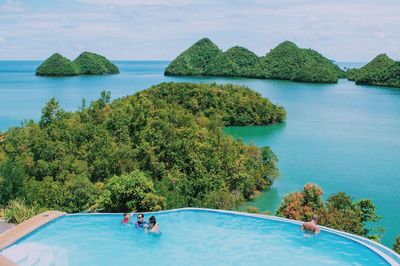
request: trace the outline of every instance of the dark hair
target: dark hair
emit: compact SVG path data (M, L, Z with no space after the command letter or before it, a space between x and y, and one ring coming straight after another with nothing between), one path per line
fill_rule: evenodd
M142 213L138 213L138 218L144 218L144 214Z
M123 215L125 216L129 213L124 213Z
M149 223L151 223L156 224L156 220L155 216L151 216L149 219Z

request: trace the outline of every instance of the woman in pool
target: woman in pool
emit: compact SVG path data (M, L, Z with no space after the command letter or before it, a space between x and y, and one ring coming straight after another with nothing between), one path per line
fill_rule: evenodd
M155 216L151 216L149 219L149 225L145 228L146 230L146 232L154 233L156 234L160 234L159 227L156 221L156 220Z

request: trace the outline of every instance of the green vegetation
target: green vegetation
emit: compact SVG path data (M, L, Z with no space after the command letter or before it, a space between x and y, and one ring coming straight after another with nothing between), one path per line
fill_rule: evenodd
M100 55L88 52L82 52L73 62L76 66L78 70L80 75L97 75L114 74L118 74L120 69L110 61L104 57Z
M306 184L301 192L293 192L285 196L276 213L277 215L291 219L306 221L311 220L312 215L316 214L320 216L319 223L322 225L362 236L370 238L375 240L379 240L379 236L371 234L370 224L367 228L367 224L377 222L380 218L375 212L375 207L371 200L367 199L362 199L353 203L352 198L343 192L331 195L324 203L322 199L323 192L321 188L313 184Z
M88 52L83 52L72 62L68 59L57 53L53 54L51 57L46 60L38 67L36 71L36 75L41 76L64 76L87 75L96 75L115 74L119 73L118 67L111 62L103 56Z
M24 199L27 205L72 212L90 209L101 209L105 211L149 210L190 206L233 209L254 193L269 187L278 174L277 159L269 147L259 148L234 139L223 133L223 127L233 125L265 125L285 120L285 110L246 87L231 85L177 83L163 83L130 96L110 102L110 93L102 92L101 97L87 107L84 103L78 112L67 112L61 109L55 98L51 99L42 110L42 117L38 123L29 120L24 126L9 129L0 145L0 206L5 206L15 198Z
M175 59L171 62L165 70L165 75L207 75L206 70L207 66L213 61L215 57L222 53L218 46L214 44L211 40L207 38L203 38L194 44L182 53Z
M400 254L400 237L399 235L396 239L395 244L394 242L393 250L399 254Z
M302 49L292 42L285 41L270 51L266 56L261 59L260 69L262 73L261 76L265 78L274 79L290 80L292 81L318 83L336 83L338 79L344 76L344 72L336 65L331 62L331 61L312 49Z
M260 60L256 54L245 48L237 46L235 46L220 54L207 66L205 73L211 76L221 76L244 77L256 77L259 71L257 71Z
M375 85L379 86L400 87L400 61L395 61L390 58L385 54L380 54L367 64L359 69L349 69L347 72L348 79L356 82L356 84Z
M19 224L20 223L44 211L44 209L42 209L36 206L27 206L24 201L19 199L9 201L6 207L0 210L0 216L4 219L9 223Z
M288 80L302 82L329 83L335 83L340 78L345 77L345 72L326 58L314 50L308 49L302 49L298 47L293 43L288 41L283 42L273 49L264 57L258 57L257 55L245 48L237 46L231 48L223 53L211 40L204 38L197 42L181 54L174 60L170 64L165 70L165 75L195 75L218 76L244 77Z
M47 59L38 67L36 71L36 75L41 76L72 76L77 75L79 74L77 69L75 65L68 59L64 57L58 53L56 53Z
M161 210L164 204L164 198L154 194L155 190L154 189L152 180L140 171L136 170L128 174L123 174L120 176L114 176L107 180L103 191L98 200L98 207L107 212L129 212L133 209L140 211L154 211Z

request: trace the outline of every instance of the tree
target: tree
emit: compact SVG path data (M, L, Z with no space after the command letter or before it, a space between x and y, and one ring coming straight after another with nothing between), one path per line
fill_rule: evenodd
M18 162L14 162L7 158L0 163L0 205L5 205L8 201L19 197L22 198L25 196L24 185L26 178L25 172L22 166Z
M62 111L62 109L61 109L58 101L53 97L49 101L43 108L42 111L42 115L39 124L42 127L46 127L48 126L59 117Z
M141 172L136 170L128 174L124 174L120 176L115 176L111 178L106 182L104 190L100 196L98 202L98 206L107 212L128 212L134 209L140 211L154 211L162 209L164 205L164 198L156 195L153 193L155 192L152 181Z

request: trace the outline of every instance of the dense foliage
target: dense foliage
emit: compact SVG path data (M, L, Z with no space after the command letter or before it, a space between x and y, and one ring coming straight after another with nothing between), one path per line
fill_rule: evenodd
M235 46L220 54L214 58L214 59L206 68L205 74L212 76L221 76L244 77L256 77L258 72L258 67L260 59L256 54L249 50L243 47Z
M95 75L114 74L118 74L119 70L117 66L103 56L94 53L86 52L82 52L73 62L81 75Z
M245 48L237 46L231 48L223 52L213 43L209 39L205 38L197 42L171 62L165 71L165 75L194 75L217 76L247 77L273 79L279 79L303 82L328 83L338 82L338 78L344 77L345 73L336 65L316 51L309 49L301 49L291 42L285 41L272 50L264 57L258 57L257 55Z
M0 217L7 221L5 222L11 223L18 224L44 211L44 210L37 206L27 206L24 201L19 199L15 199L8 202L7 206L6 206L2 209L0 209Z
M399 254L400 254L400 236L398 236L395 241L393 248L393 250Z
M43 108L39 124L31 121L20 127L9 129L0 145L0 203L2 207L15 198L23 198L28 205L37 205L44 208L75 212L91 208L101 208L108 211L123 211L133 208L140 210L192 206L220 208L233 208L252 195L254 191L269 187L278 174L276 157L268 147L261 148L243 143L223 133L223 126L278 123L285 119L285 110L263 98L257 93L245 87L232 85L176 83L164 83L111 103L109 93L103 92L100 99L91 103L88 107L83 103L78 112L64 112L54 98Z
M120 176L114 176L107 180L105 187L97 202L98 206L97 207L108 212L129 212L133 210L142 211L156 211L162 209L164 202L164 198L154 194L154 189L152 180L143 173L137 170L136 170L128 174L123 174Z
M347 72L348 79L356 82L356 84L361 84L383 86L400 87L400 61L395 61L390 58L385 54L380 54L367 64L359 69L349 69Z
M55 53L50 57L43 62L36 70L36 75L41 76L72 76L77 75L79 74L77 69L75 65L68 59L64 57L58 53Z
M377 239L377 235L371 235L371 228L367 224L378 221L380 218L375 212L375 207L371 200L367 199L362 199L358 201L354 202L351 197L342 192L331 195L324 203L322 199L323 192L321 188L313 184L306 184L301 192L294 192L289 194L284 197L281 204L277 210L276 215L292 219L307 221L311 220L312 215L316 214L320 216L319 223L322 225L370 238Z
M41 76L64 76L87 75L94 75L115 74L119 73L119 68L110 61L104 57L100 55L88 52L83 52L72 62L68 59L57 53L54 54L49 58L42 63L36 70L36 75Z
M331 61L312 49L304 49L297 47L297 45L289 41L285 41L270 51L266 56L261 59L260 69L261 71L261 77L272 79L279 79L303 82L328 83L334 83L338 81L338 78L344 77L344 72L336 65L331 62Z
M203 38L194 44L182 53L175 59L169 64L165 70L165 75L207 75L206 70L207 66L222 52L211 40L207 38Z

